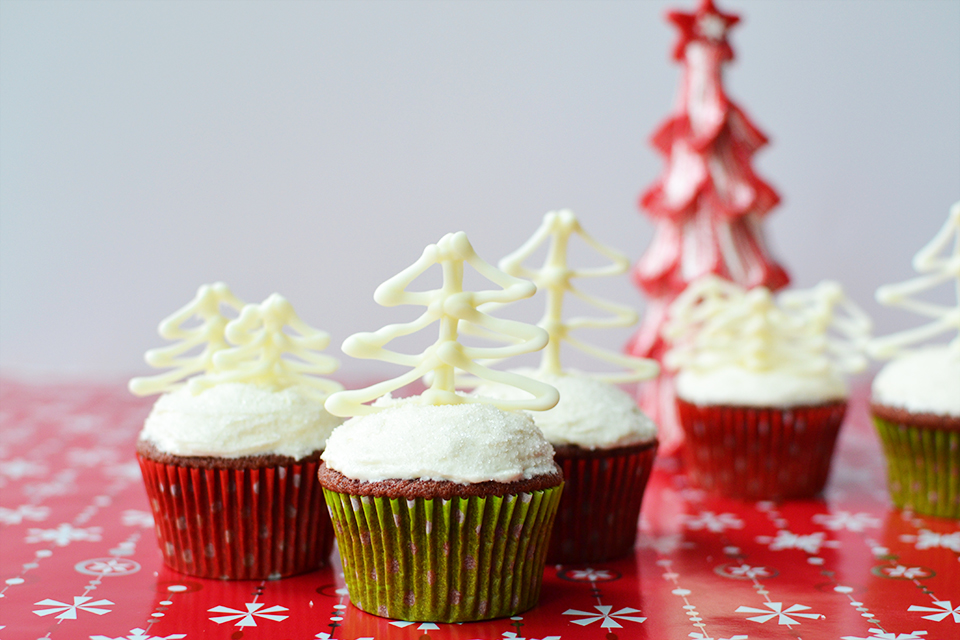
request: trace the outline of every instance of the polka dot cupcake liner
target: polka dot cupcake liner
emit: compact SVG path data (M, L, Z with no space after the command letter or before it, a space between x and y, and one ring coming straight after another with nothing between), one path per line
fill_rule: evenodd
M547 563L572 564L604 561L631 553L636 540L643 495L653 466L658 444L654 442L606 450L591 450L583 449L567 453L557 452L555 459L563 471L564 487L547 556Z
M274 579L315 570L328 562L334 539L332 528L323 500L322 489L316 481L318 461L275 467L244 469L208 469L160 463L138 456L155 522L155 528L164 563L176 571L198 577L235 580Z
M781 500L813 497L822 491L827 481L836 440L847 406L845 401L785 408L697 405L678 399L677 404L681 424L685 433L684 458L688 476L698 487L729 497L748 500Z
M539 598L548 543L563 485L547 489L510 495L445 499L398 499L343 494L324 489L338 544L344 575L352 603L363 611L385 617L411 621L466 622L514 615L532 608Z
M960 519L960 431L953 429L943 429L892 422L874 415L873 420L881 440L887 463L889 494L895 506L921 514L949 518Z

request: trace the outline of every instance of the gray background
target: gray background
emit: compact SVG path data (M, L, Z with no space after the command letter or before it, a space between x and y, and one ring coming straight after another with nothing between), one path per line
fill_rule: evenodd
M142 353L164 343L155 332L159 320L189 300L200 284L224 279L243 300L259 301L275 290L286 295L306 322L333 334L332 354L349 333L413 318L420 309L382 309L371 300L375 286L415 260L424 246L449 231L466 230L479 254L492 263L527 239L548 209L573 208L591 234L637 259L650 243L653 227L635 203L664 166L647 139L672 109L680 68L668 58L677 33L662 17L669 6L693 10L693 0L623 2L122 2L2 0L0 14L0 367L5 375L115 379L146 372ZM730 36L738 58L726 70L726 89L773 142L755 157L754 167L784 198L765 225L772 248L801 288L837 278L884 332L920 323L922 319L878 306L871 297L878 284L912 278L911 257L940 227L960 193L960 2L928 0L719 1L720 8L744 17ZM588 289L642 309L643 299L626 276ZM344 377L370 375L381 366L342 357ZM630 331L601 334L594 340L617 350ZM954 301L949 287L933 299Z

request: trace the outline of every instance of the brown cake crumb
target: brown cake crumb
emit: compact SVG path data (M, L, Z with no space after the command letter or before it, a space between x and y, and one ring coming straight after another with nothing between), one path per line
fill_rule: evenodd
M232 458L209 456L180 456L161 451L151 442L147 440L138 440L136 450L139 455L154 462L193 468L220 469L248 469L284 466L318 460L323 450L318 450L298 460L292 457L274 454L270 454Z
M949 430L960 431L960 416L943 415L930 413L913 413L902 408L873 403L869 406L872 414L881 419L897 424L902 424L920 428Z
M500 496L536 491L554 487L562 483L563 479L560 469L555 463L555 472L528 479L507 483L490 481L478 483L462 483L419 479L413 480L394 479L371 482L352 479L328 467L323 463L320 468L318 474L321 485L328 489L342 494L389 498L424 498L428 499L435 498L450 499L456 497L477 497Z

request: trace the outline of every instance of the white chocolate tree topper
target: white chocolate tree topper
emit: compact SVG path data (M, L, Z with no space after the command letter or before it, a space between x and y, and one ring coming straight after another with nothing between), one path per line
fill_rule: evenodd
M421 396L409 401L435 405L470 403L492 404L502 409L524 409L545 410L554 407L560 397L553 387L517 374L492 370L480 364L478 360L511 357L543 348L549 340L546 332L538 327L520 322L495 318L478 310L485 303L506 303L533 296L535 284L506 274L484 261L475 252L464 232L445 235L438 243L427 246L416 262L379 286L374 293L374 300L382 306L415 305L426 307L426 311L417 319L407 323L387 325L375 332L354 334L343 341L343 352L354 357L379 360L411 367L411 371L401 376L361 389L333 393L324 405L331 414L342 416L364 415L380 411L385 407L364 404L429 374L430 386ZM458 369L482 379L517 387L532 395L529 399L505 400L463 395L456 392L454 380ZM434 323L439 322L439 335L435 342L420 354L404 354L382 348L390 341L419 331ZM459 343L460 331L464 323L503 337L512 344L494 347L469 347ZM405 289L417 278L434 265L441 265L443 279L441 288L420 292L410 292ZM502 289L472 292L462 290L465 263Z
M880 286L876 292L876 299L883 304L904 309L935 320L926 325L873 340L870 344L871 355L878 358L890 358L905 350L907 346L950 332L957 333L947 347L954 358L960 358L960 201L953 205L943 226L929 243L919 250L913 260L913 269L922 276L904 282ZM914 299L914 295L950 281L954 284L957 302L952 308ZM953 244L952 252L948 253L951 240Z
M273 294L260 304L245 304L236 298L225 283L202 285L192 301L161 322L158 333L163 337L178 343L146 352L146 363L158 368L172 367L172 370L154 376L131 379L129 388L135 395L148 395L172 391L185 385L195 394L220 383L249 383L275 390L300 385L323 397L343 387L339 383L316 376L330 374L338 368L337 359L318 352L328 346L330 337L327 333L310 327L297 316L289 302L278 294ZM234 319L223 314L224 306L239 314ZM184 327L194 318L200 319L198 326ZM203 346L197 355L187 354Z
M826 281L809 290L786 292L775 298L766 287L758 287L748 290L716 276L707 276L692 283L672 304L664 334L675 345L667 354L666 365L672 369L714 370L721 367L732 366L758 372L774 370L803 375L861 371L867 364L863 351L869 338L871 321L854 303L845 297L838 282Z
M629 269L629 261L626 256L596 240L583 229L576 215L570 209L546 213L541 225L526 243L500 261L498 266L508 274L532 280L546 296L545 312L538 325L548 332L550 339L542 354L539 372L545 374L563 374L560 354L563 343L604 362L626 368L624 373L594 374L590 376L612 383L630 382L654 378L659 372L659 364L654 360L623 355L588 344L574 337L570 332L582 328L610 328L631 326L639 320L636 312L629 306L614 303L585 293L573 285L572 281L577 278L595 278L622 275ZM588 268L571 268L568 263L568 247L572 235L579 236L592 250L611 261L607 266ZM605 318L583 317L563 318L564 299L568 293L590 306L612 314ZM550 242L544 264L537 270L522 265L541 245Z

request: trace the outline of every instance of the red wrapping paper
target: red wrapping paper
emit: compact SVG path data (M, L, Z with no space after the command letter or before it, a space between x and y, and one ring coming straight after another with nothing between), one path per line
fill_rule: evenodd
M698 405L678 399L677 404L681 422L686 436L685 461L689 477L700 487L729 497L751 500L765 499L772 500L811 497L821 492L826 484L835 443L846 409L846 401L788 408Z
M156 533L165 564L176 571L194 576L235 580L280 578L317 569L328 562L334 539L329 515L316 476L319 464L315 461L285 466L248 469L206 469L158 463L137 455L154 516Z

